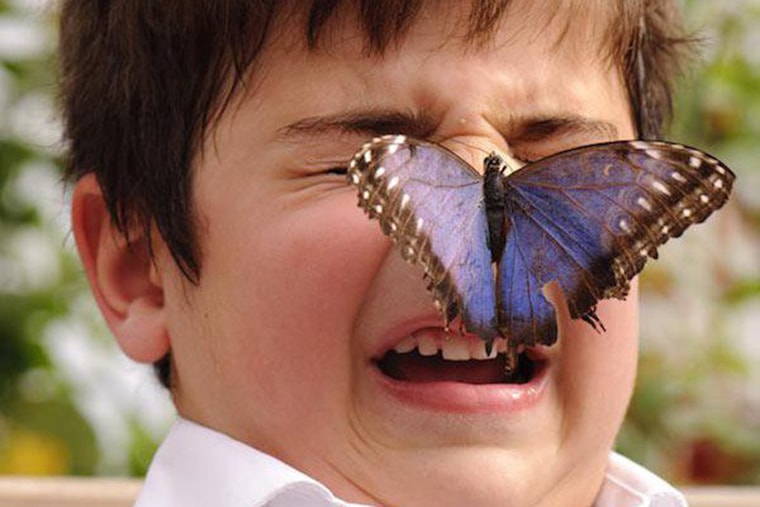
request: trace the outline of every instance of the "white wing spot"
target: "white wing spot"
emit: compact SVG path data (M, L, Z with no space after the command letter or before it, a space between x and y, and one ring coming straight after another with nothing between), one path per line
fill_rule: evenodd
M623 230L626 234L630 234L632 231L628 222L625 218L621 218L618 223L619 226L621 230Z
M663 156L662 152L658 150L650 149L646 149L645 151L646 155L652 158L657 160L661 160Z
M692 215L692 211L688 208L684 208L682 212L683 217L688 218Z
M352 183L356 185L359 183L360 179L360 174L357 172L351 172L350 178L351 178Z
M715 169L717 170L715 171L722 175L725 175L726 173L725 169L722 166L718 165L717 165Z
M377 204L374 206L374 210L379 214L382 214L383 210L383 208L382 204Z
M399 182L399 177L397 176L393 176L389 181L387 187L388 190L390 190L397 186Z
M667 186L660 181L656 180L652 182L652 187L656 190L668 196L672 195L670 191L667 187Z
M631 146L635 149L640 150L645 150L649 148L649 143L638 141L633 141L628 144Z
M695 169L699 168L702 164L702 160L694 156L693 156L689 158L689 166Z
M719 178L714 181L714 187L718 189L723 188L724 184L722 179Z
M398 150L400 145L398 144L390 144L387 148L387 150L388 154L392 155L393 154Z
M637 201L637 204L643 208L648 211L652 211L652 207L650 202L646 199L643 197L638 197Z
M672 171L671 174L672 179L673 179L684 184L687 180L681 173L677 171Z
M422 217L418 217L416 227L418 233L422 228L424 224L424 221Z
M363 158L365 162L366 163L370 163L372 159L372 154L371 150L364 151Z
M403 144L406 143L407 137L408 136L402 135L398 135L393 139L393 143L397 145Z
M710 199L706 194L701 194L699 197L701 202L704 204L708 203Z
M402 196L400 204L400 208L402 208L406 207L410 200L410 196L408 194L404 193Z
M361 195L364 201L368 200L370 197L370 193L368 190L364 190Z
M662 234L666 235L669 234L670 229L669 226L665 225L661 227L661 230Z

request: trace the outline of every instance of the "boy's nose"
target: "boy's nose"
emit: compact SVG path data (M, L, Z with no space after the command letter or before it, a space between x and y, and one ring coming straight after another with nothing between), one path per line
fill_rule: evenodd
M458 102L449 102L441 119L436 129L436 136L440 139L440 143L458 155L479 172L484 172L483 161L488 155L495 152L503 157L508 164L518 163L510 157L511 151L504 130L505 121L499 116L494 114L477 101L469 100L460 97Z

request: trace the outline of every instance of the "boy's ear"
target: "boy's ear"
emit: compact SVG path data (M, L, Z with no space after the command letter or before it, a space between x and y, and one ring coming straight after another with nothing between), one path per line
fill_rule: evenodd
M165 320L163 284L155 265L149 254L148 238L140 231L127 242L124 235L113 225L103 199L102 192L94 175L90 173L77 182L72 197L72 225L77 247L95 298L106 321L123 351L135 361L147 363L159 360L169 352L170 342Z

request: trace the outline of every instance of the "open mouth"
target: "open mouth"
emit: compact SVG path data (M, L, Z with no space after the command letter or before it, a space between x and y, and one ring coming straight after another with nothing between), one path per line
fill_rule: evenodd
M526 384L535 377L544 362L529 350L520 350L515 367L511 372L508 366L506 339L497 339L489 354L484 341L472 335L446 334L439 328L427 328L415 332L400 342L376 361L377 366L384 375L396 381L415 383L452 382L477 385L486 384Z

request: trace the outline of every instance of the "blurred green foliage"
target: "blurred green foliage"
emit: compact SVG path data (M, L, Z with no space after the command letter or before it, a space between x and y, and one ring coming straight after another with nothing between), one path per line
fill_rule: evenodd
M52 365L45 343L46 331L50 323L67 315L74 296L85 290L78 262L71 253L61 248L63 236L50 216L35 202L18 192L26 171L48 172L53 178L57 171L56 155L49 149L35 144L15 132L12 124L13 108L32 94L52 94L54 80L50 52L43 51L30 57L14 58L8 55L0 59L0 74L4 99L0 113L0 254L0 473L45 474L93 474L98 458L95 436L90 424L77 407L71 387L62 378ZM44 279L35 275L29 257L41 256L48 261L45 271L55 275ZM0 2L0 16L13 20L17 9L6 2Z
M699 226L685 235L660 261L649 266L642 277L643 331L639 373L635 394L617 447L624 453L678 482L704 484L760 484L760 343L755 343L760 330L760 147L760 1L711 2L694 0L686 2L687 20L698 29L705 58L688 74L677 95L675 120L668 137L716 154L737 173L736 195L730 205L709 226ZM651 309L656 306L671 308L673 325L662 331L666 323Z
M645 325L639 376L629 415L619 440L619 450L668 477L681 482L760 484L760 379L755 371L760 361L760 353L753 358L736 338L734 316L741 314L750 319L760 306L760 271L757 260L741 257L756 254L760 243L760 200L758 195L760 148L760 5L757 1L713 2L694 0L685 3L691 26L704 27L704 63L691 72L677 98L676 119L668 137L704 149L719 156L738 173L737 197L723 214L723 227L739 231L729 238L702 235L695 247L708 253L692 263L694 271L711 271L707 282L692 281L682 273L683 255L689 260L695 251L686 251L672 263L659 262L648 268L642 281L645 324L649 319L646 306L668 308L677 315L692 294L698 294L710 304L670 318L670 327L660 326L654 314L651 325ZM0 473L95 474L103 455L90 419L83 416L81 398L67 376L58 370L50 351L49 326L71 314L73 305L87 292L83 274L72 251L63 247L66 234L39 202L19 195L25 174L47 167L54 180L59 167L54 146L45 146L14 131L10 119L29 97L55 95L51 46L32 54L19 58L0 55ZM138 419L127 414L124 467L118 473L144 475L157 441ZM28 271L36 248L53 253L43 280ZM0 0L0 18L22 16L19 3ZM696 334L693 327L672 325L673 320L698 320L703 323ZM704 248L709 241L722 241L714 250Z

